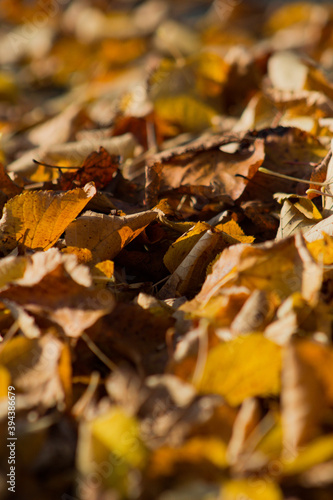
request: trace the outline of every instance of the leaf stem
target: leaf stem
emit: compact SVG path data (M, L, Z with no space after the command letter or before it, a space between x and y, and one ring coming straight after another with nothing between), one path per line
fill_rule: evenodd
M326 186L330 184L330 181L320 182L302 179L300 178L294 177L276 172L270 170L263 167L259 167L258 170L260 172L287 180L300 182L302 183L315 185L322 186Z

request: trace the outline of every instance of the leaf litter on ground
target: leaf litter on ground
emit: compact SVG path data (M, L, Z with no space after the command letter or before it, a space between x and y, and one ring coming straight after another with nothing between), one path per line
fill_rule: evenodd
M333 497L333 355L332 338L333 286L332 155L333 121L332 6L327 2L245 2L87 1L59 2L53 5L17 0L1 2L0 16L0 354L0 497L9 498L8 428L16 426L15 497L54 500L175 500L192 499L240 500L323 500ZM8 387L16 393L15 421L8 412Z

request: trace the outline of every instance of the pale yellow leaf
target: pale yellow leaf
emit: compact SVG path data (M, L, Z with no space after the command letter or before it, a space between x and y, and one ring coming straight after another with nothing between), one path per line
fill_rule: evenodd
M297 198L296 196L292 196L284 200L280 215L280 223L277 235L277 240L288 236L300 230L307 231L322 219L321 214L311 200L303 198Z

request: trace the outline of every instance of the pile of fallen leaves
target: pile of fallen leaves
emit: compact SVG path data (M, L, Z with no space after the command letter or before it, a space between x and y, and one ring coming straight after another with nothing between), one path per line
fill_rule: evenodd
M16 483L15 497L54 500L327 500L333 497L333 165L331 143L333 136L333 7L331 3L279 3L231 0L199 1L45 1L1 0L0 5L0 211L0 496L4 499L14 494L8 490L8 387L15 388Z

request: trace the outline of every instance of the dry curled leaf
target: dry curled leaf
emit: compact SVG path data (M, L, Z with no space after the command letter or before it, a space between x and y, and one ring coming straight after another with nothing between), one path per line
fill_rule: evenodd
M34 318L42 318L60 326L68 337L77 337L86 329L95 323L99 318L112 310L114 302L111 292L107 290L98 290L91 287L92 281L87 267L78 264L75 255L64 255L56 249L51 249L45 252L37 252L31 257L16 257L10 264L11 269L15 270L17 274L13 280L13 272L2 279L9 281L0 290L1 300L16 312L20 308ZM13 257L7 257L8 262ZM15 259L17 263L17 270L15 266Z

